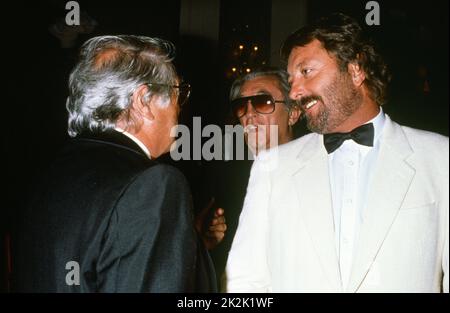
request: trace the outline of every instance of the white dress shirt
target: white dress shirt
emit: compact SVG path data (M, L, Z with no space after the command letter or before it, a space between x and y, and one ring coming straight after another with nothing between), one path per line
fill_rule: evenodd
M361 145L352 140L347 140L337 149L329 155L330 181L332 195L336 250L339 261L341 278L345 290L350 276L353 261L354 251L357 241L360 228L363 221L365 204L367 203L367 196L379 152L380 144L380 140L385 120L384 114L381 108L379 114L367 123L373 123L374 129L374 141L373 147Z
M151 155L149 150L140 140L130 133L118 127L115 127L115 130L125 135L135 142L143 151L148 157L150 159L151 159Z

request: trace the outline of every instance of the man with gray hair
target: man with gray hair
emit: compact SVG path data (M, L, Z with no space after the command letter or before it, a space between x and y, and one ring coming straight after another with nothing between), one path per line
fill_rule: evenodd
M279 69L270 67L266 67L247 74L236 79L231 86L230 95L231 107L234 117L238 119L240 123L244 128L245 140L251 151L256 155L262 150L268 149L277 145L286 143L294 139L293 125L297 122L300 116L300 111L295 102L289 98L290 87L288 81L288 75L286 71Z
M290 87L288 81L288 73L284 70L272 67L264 67L253 71L237 78L232 84L229 97L234 118L245 129L244 138L251 152L256 155L263 150L287 143L295 138L294 126L300 118L300 110L289 97ZM215 198L217 205L224 209L227 221L227 233L222 243L215 249L211 251L218 277L223 281L226 262L238 224L239 215L242 207L252 162L248 160L236 160L232 162L217 162L211 170L206 172L210 175L205 181L205 189L209 191L209 195Z
M64 148L50 167L37 182L30 196L19 233L14 274L15 290L29 292L202 292L215 291L214 274L208 254L194 231L190 191L184 176L174 167L157 163L154 159L167 152L174 140L170 135L171 128L176 125L180 108L189 95L190 86L181 83L173 64L174 46L169 42L156 38L122 35L96 37L89 40L82 47L79 61L70 75L67 108L69 114L68 131L73 140Z

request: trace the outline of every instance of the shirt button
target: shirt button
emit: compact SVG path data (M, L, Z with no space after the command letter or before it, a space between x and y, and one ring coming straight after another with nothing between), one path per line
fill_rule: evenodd
M354 162L350 160L348 163L351 167L352 166L354 165Z

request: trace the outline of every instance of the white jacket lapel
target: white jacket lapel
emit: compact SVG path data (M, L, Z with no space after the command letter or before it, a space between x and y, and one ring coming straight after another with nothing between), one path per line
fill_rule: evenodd
M332 289L341 291L342 287L340 276L338 260L335 245L335 241L331 194L328 167L328 159L327 154L322 142L322 136L317 135L311 138L305 145L296 160L296 168L293 174L294 183L298 191L296 200L298 201L301 214L304 218L322 268L326 276L330 283Z
M357 246L355 252L355 256L350 279L348 287L348 291L356 292L362 283L375 259L378 252L384 241L408 191L416 171L404 160L413 152L403 131L399 125L392 122L387 115L377 163L375 171L368 196L367 203L363 213L364 221L362 225Z

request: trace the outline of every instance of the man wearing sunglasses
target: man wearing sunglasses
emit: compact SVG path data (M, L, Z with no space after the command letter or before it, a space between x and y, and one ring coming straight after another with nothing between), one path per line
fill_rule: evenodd
M294 124L299 120L300 112L294 101L289 99L289 91L288 76L286 71L275 68L263 68L237 78L233 83L230 92L231 111L235 118L245 129L245 140L251 150L256 156L264 150L279 145L284 144L294 139ZM227 257L237 226L239 216L243 203L251 165L250 160L237 160L230 162L218 163L211 173L212 177L204 181L214 181L215 190L211 190L211 194L215 197L216 202L224 209L227 221L227 231L222 243L211 252L216 268L216 272L219 278L224 279L223 274ZM217 182L217 177L221 178Z
M22 217L23 221L13 246L15 252L13 274L15 291L30 292L202 292L215 291L214 272L206 249L198 239L194 227L190 190L184 177L175 167L158 163L155 159L168 152L174 138L170 136L171 128L177 125L178 113L189 95L189 86L181 84L173 64L174 46L169 42L156 38L123 35L94 37L86 42L81 49L80 59L70 75L67 108L69 114L68 131L73 140L64 148L35 184Z
M449 137L399 125L391 120L382 110L389 77L385 63L359 24L352 18L342 14L332 14L296 31L285 41L282 51L287 60L291 88L290 95L301 107L309 129L313 132L266 154L268 159L275 156L279 166L270 171L257 159L253 165L244 206L227 265L228 291L235 292L423 292L449 292Z
M295 104L289 97L289 85L287 79L287 74L285 71L276 69L264 69L266 70L255 71L235 80L231 87L230 96L232 112L244 128L245 140L252 152L256 155L261 151L291 141L294 135L293 130L293 125L298 121L300 114L299 108Z

